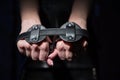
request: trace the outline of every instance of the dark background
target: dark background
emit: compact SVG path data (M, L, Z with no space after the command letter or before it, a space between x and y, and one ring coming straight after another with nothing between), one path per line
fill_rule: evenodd
M89 27L88 28L91 38L90 45L90 53L92 56L92 58L97 69L97 74L98 80L120 80L120 49L119 44L120 46L120 40L119 36L120 32L120 28L119 20L120 18L119 13L120 7L118 2L116 1L118 0L111 1L113 0L98 0L97 2L96 0L92 10L88 24ZM18 34L20 27L19 15L19 11L18 2L15 0L2 0L0 3L0 44L0 80L15 80L20 73L23 67L22 64L24 64L24 60L25 60L23 56L19 55L16 46L16 38Z
M14 28L15 28L14 24L14 20L13 7L13 1L9 0L4 0L0 2L0 46L1 44L0 49L0 80L13 80L12 77L13 79L13 75L15 71L14 70L15 66L14 65L14 60L15 60L14 55L15 51L14 53L14 47L15 47L13 43L14 43L14 37L15 39L14 34L14 30L15 32Z

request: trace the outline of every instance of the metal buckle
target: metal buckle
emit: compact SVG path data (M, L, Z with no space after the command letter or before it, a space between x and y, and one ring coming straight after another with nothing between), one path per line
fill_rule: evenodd
M30 33L29 41L33 43L37 43L39 40L40 28L40 27L36 25L32 27Z
M68 39L70 41L74 41L76 37L75 34L76 33L75 30L75 25L72 23L70 23L66 25L66 39Z

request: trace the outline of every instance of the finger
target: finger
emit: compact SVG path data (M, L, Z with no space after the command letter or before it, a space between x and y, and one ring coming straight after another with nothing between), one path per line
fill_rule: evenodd
M20 53L25 53L25 44L28 43L24 40L20 40L17 42L17 46Z
M53 65L53 60L49 58L47 59L47 63L49 66L53 66L54 64Z
M28 58L31 54L31 50L30 45L29 47L25 47L25 53Z
M45 61L47 58L48 54L49 53L44 50L40 50L39 59L41 61Z
M40 51L37 44L32 44L31 49L32 49L31 53L31 57L33 60L37 60L39 57L39 51Z
M65 54L66 50L64 49L58 51L58 55L61 60L65 60L66 56Z
M26 56L30 56L31 52L31 45L29 43L25 42L24 44L25 48Z
M53 59L57 56L58 52L55 48L54 50L48 57L47 61L48 65L53 66L54 64Z
M57 49L53 49L55 50L48 56L48 58L53 60L58 54L58 53Z
M66 57L65 53L66 49L65 50L65 45L64 41L58 41L56 47L56 48L58 51L58 56L61 60L65 60L65 55Z
M61 49L62 48L64 44L63 41L58 41L56 45L56 49Z
M21 53L25 53L25 47L18 47L19 52Z
M30 47L31 45L29 43L24 40L19 40L18 43L18 48L20 52L26 54L26 56L29 56L31 51Z
M43 42L39 48L40 48L39 60L44 61L45 61L49 53L49 46L48 42Z
M72 60L72 55L71 48L71 44L70 43L68 44L69 43L65 44L66 53L65 51L66 54L65 55L67 60L70 61Z
M69 61L73 60L72 59L73 53L71 51L67 50L66 51L66 59Z

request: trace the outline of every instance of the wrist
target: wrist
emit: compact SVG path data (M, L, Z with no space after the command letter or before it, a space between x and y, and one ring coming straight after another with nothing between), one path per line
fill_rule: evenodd
M87 30L87 24L86 20L82 19L70 19L69 22L75 22L77 24L83 29Z
M40 20L34 19L25 19L27 20L22 20L21 27L21 29L20 34L27 31L28 29L34 25L39 24L41 24Z

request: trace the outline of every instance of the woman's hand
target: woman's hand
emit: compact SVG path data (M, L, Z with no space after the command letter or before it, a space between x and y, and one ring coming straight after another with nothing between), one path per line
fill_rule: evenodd
M30 57L34 60L46 61L45 60L47 59L49 52L49 43L51 42L50 38L47 37L46 40L43 41L39 43L35 44L30 44L24 40L19 40L17 43L18 51L19 49L20 53L24 54L29 57Z
M62 41L64 40L61 40L56 43L56 47L53 52L49 55L47 61L48 65L53 66L54 65L53 60L57 55L61 60L66 60L71 61L73 57L74 53L73 54L73 49L76 49L74 48L73 47L73 43ZM83 46L82 47L86 48L85 47L87 46L87 42L88 41L84 40L83 39L82 44L79 44ZM77 46L79 47L81 46Z

